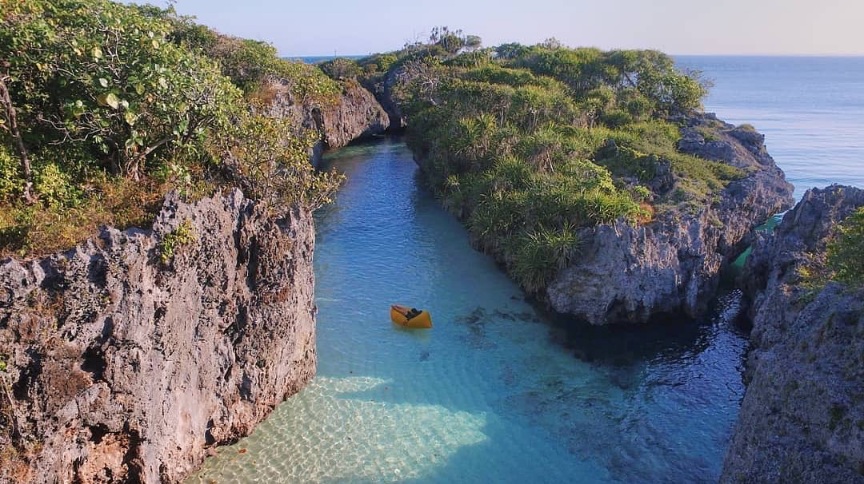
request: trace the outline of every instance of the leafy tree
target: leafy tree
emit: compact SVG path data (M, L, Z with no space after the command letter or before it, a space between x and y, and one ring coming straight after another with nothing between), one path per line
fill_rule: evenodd
M12 79L7 70L4 72L0 70L0 107L2 107L2 117L0 117L0 128L3 128L12 139L17 150L20 163L20 169L23 178L23 182L21 188L22 195L26 203L34 203L36 198L33 192L33 175L29 152L24 142L18 123L17 111L11 98L7 84ZM7 189L2 191L6 193L11 193L12 189ZM7 169L4 178L12 173Z
M291 136L297 127L288 119L270 117L245 111L227 131L227 135L211 140L210 149L216 159L223 160L233 179L239 182L247 195L268 204L272 210L283 210L289 207L298 206L310 211L330 202L330 197L344 178L334 172L318 173L309 161L309 155L318 135L313 131L307 131Z
M353 79L360 75L361 71L361 67L356 61L345 58L337 58L319 64L320 69L331 78L336 80Z
M314 133L291 137L295 127L284 122L253 115L242 94L252 99L273 82L288 86L292 101L312 107L334 101L341 88L315 66L281 60L270 44L220 35L169 9L147 6L124 5L106 0L0 0L0 241L0 253L38 254L65 248L90 235L101 224L125 227L149 223L166 190L180 188L185 197L211 193L214 186L226 182L239 184L279 212L296 203L309 210L326 201L339 179L332 174L317 175L307 161ZM223 170L212 169L224 159Z
M482 47L482 41L481 37L474 35L467 35L464 40L464 48L468 51L474 51Z
M225 120L237 97L236 90L220 74L214 63L167 41L170 24L144 14L138 9L103 0L32 0L17 4L17 12L4 14L0 50L9 53L6 62L12 101L19 109L19 125L26 127L22 138L39 139L43 143L64 143L76 145L103 159L112 171L136 179L140 177L147 161L159 151L168 152L172 148L196 141L207 129Z
M518 43L506 43L508 44L503 44L495 48L495 52L498 59L505 60L512 60L524 56L530 48Z
M365 75L385 74L399 59L395 53L386 53L384 54L375 54L359 60L358 64Z
M677 114L689 112L700 108L702 99L706 93L705 88L695 79L685 74L670 70L658 72L650 70L641 73L638 89L645 97L654 101L659 111L666 114Z
M215 41L204 50L207 55L218 62L224 75L230 78L234 84L241 88L245 92L249 92L256 88L265 76L275 73L281 61L278 57L276 47L264 42L221 35L217 35Z
M560 49L565 46L555 37L551 37L546 39L539 45L546 49Z
M434 27L429 38L429 43L440 47L448 54L453 55L459 52L462 48L466 46L467 40L463 35L461 30L452 31L446 26ZM475 42L479 47L479 37L471 36L476 38Z

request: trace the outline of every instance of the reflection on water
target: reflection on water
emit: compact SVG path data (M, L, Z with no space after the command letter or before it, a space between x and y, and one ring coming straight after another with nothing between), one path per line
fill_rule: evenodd
M549 319L525 302L523 293L486 257L472 250L464 230L419 186L410 152L396 140L343 149L328 160L350 178L334 205L317 214L316 295L318 306L319 372L311 385L284 403L248 438L220 450L190 482L715 482L743 390L739 368L746 340L731 324L739 298L734 293L721 300L711 319L698 324L669 322L645 328L592 328ZM430 310L435 327L430 330L407 330L391 325L388 313L390 303L402 303Z

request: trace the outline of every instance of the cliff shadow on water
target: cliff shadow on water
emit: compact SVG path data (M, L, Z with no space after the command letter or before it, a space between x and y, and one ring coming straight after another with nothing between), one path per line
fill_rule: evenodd
M544 309L534 302L535 310L541 313L550 326L550 342L564 348L581 361L624 373L647 363L659 361L680 361L695 357L710 349L720 335L742 340L749 338L749 329L741 316L742 296L739 290L727 289L711 302L708 310L702 317L694 319L682 314L666 314L656 315L646 324L626 324L594 325L574 317L560 314Z

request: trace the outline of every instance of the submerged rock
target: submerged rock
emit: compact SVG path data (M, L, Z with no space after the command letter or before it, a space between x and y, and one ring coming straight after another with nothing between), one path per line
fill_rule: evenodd
M296 211L276 221L236 191L187 205L169 194L151 230L103 230L100 236L64 253L30 261L6 260L0 263L0 352L5 368L1 373L0 421L10 432L1 433L0 479L18 482L177 482L202 463L209 446L232 442L248 434L279 403L296 392L313 377L316 363L312 259L314 236L311 214Z
M547 302L558 312L570 314L594 324L621 322L647 322L654 314L681 313L693 317L702 312L716 292L721 271L739 255L750 240L751 229L767 220L770 216L791 206L793 189L765 149L763 136L748 127L736 127L718 120L710 113L679 120L684 124L679 150L741 169L746 174L742 179L731 181L713 200L701 205L686 203L664 211L651 223L635 227L622 222L598 226L584 233L580 256L568 267L559 272L546 291ZM669 170L658 170L656 188L672 187ZM710 140L702 133L711 132Z
M803 269L824 263L827 242L836 224L864 205L864 190L848 187L832 186L808 191L794 209L787 213L772 235L760 237L745 269L747 293L754 301L750 312L753 324L752 345L746 368L747 387L740 414L725 461L721 482L768 482L847 483L864 482L864 289L854 289L831 282L821 289L808 286Z

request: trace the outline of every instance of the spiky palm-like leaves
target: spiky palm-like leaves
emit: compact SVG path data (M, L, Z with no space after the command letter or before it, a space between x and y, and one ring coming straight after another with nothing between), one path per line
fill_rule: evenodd
M558 271L568 266L579 251L580 240L575 228L571 225L567 224L557 229L549 229L542 227L514 241L512 249L514 254L511 269L516 279L528 292L535 293L545 288L552 280Z

